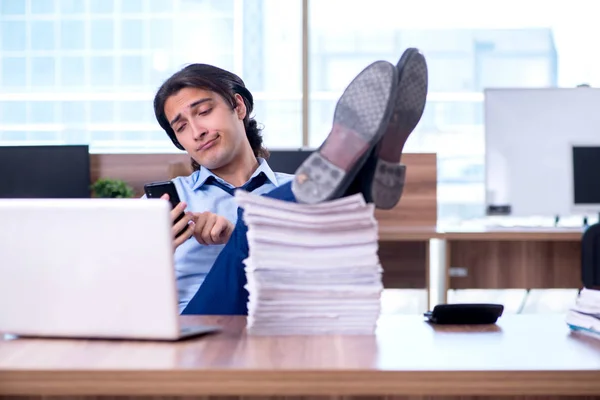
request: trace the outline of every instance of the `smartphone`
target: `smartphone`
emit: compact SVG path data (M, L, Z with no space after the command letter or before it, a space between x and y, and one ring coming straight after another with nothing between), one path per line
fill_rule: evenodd
M171 205L171 209L175 208L180 202L180 197L179 199L178 193L174 184L172 181L166 181L162 182L157 182L151 183L144 185L144 190L146 195L149 199L162 197L165 193L169 195L169 200ZM174 224L175 224L181 220L185 216L184 211L175 219ZM187 227L186 227L177 233L176 237L178 237L184 232Z

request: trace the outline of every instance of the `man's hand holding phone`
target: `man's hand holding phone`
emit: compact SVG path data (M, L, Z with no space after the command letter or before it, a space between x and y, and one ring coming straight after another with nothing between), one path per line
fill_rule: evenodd
M209 212L205 212L201 213L193 213L194 229L193 235L198 242L203 245L212 245L225 244L229 239L234 228L233 224L225 218L216 214Z
M194 236L198 242L203 245L208 245L223 244L227 242L233 230L233 224L223 217L210 212L197 213L185 212L186 204L180 200L180 199L173 181L148 183L144 187L147 198L159 198L170 202L172 209L170 213L172 224L173 245L175 249L190 238Z
M194 214L190 212L185 213L186 203L180 202L170 211L171 218L173 222L172 228L173 244L173 248L175 249L190 238L194 233L194 224L195 226ZM159 198L169 201L169 195L165 193ZM183 217L179 216L183 213Z

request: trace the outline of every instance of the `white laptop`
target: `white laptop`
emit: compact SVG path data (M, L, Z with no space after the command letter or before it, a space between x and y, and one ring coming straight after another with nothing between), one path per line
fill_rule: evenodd
M128 199L0 199L0 332L21 336L157 340L174 340L214 332L219 329L212 326L180 327L171 235L170 207L168 201Z

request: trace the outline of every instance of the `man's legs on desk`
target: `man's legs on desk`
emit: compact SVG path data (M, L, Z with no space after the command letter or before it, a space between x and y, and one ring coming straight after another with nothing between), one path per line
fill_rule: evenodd
M362 192L367 201L373 201L378 208L392 208L400 199L404 182L404 167L399 165L402 149L409 135L417 124L423 112L427 90L427 70L424 58L417 50L410 49L405 52L396 69L388 63L382 62L375 63L365 69L348 87L338 102L334 118L333 129L322 146L306 160L298 170L292 183L285 184L265 196L291 202L316 203ZM227 244L218 257L208 275L196 294L181 314L226 315L247 315L248 293L245 288L246 280L243 261L248 257L247 227L243 221L243 210L239 208L237 224Z

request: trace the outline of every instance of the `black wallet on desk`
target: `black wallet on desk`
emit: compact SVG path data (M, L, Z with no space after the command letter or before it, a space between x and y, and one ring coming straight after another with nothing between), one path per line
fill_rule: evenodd
M483 304L446 304L436 305L433 310L425 313L424 315L430 323L441 324L494 324L503 312L503 305L497 304Z

